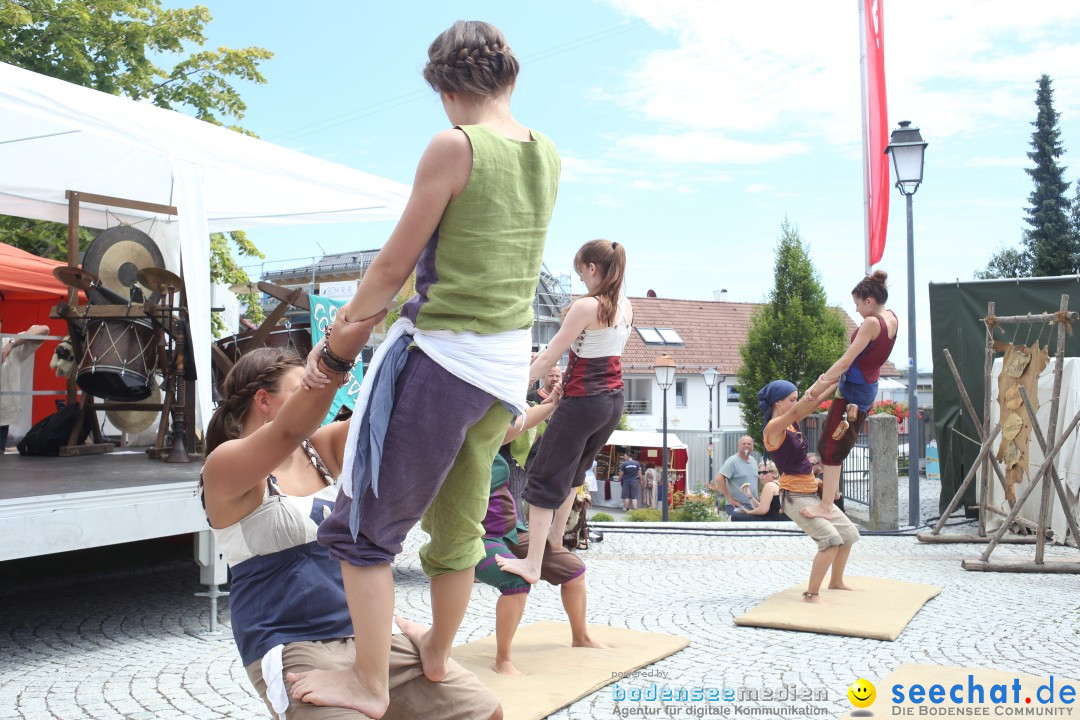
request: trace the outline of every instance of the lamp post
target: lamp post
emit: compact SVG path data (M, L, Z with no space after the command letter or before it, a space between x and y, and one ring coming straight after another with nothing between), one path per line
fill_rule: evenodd
M674 382L675 376L675 360L665 352L654 361L654 371L657 382L663 392L663 414L662 429L663 433L661 482L662 494L661 500L662 512L662 521L667 523L669 502L668 498L669 484L668 460L667 425L667 406L666 399L668 390Z
M908 294L908 333L909 347L908 370L909 427L908 440L909 468L909 524L915 526L919 524L920 518L919 495L919 470L920 448L917 391L916 332L912 198L922 181L926 143L923 139L918 128L910 127L910 121L899 121L899 127L891 133L890 142L885 151L892 157L896 188L906 197Z
M707 487L712 481L714 476L713 471L714 437L713 439L713 390L720 375L715 368L707 368L702 374L709 393L708 430L708 475L706 483Z

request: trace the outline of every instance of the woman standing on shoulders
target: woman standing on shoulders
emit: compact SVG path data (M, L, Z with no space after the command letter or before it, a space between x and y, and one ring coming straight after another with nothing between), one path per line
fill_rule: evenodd
M803 508L802 513L809 518L828 518L832 516L834 498L838 492L842 464L853 447L858 433L876 397L881 367L887 361L895 343L899 321L895 313L885 308L888 297L886 271L878 270L860 281L851 291L857 312L864 321L851 337L849 347L842 357L827 370L806 394L824 398L823 389L839 382L837 394L832 403L817 447L824 464L823 486L820 502Z

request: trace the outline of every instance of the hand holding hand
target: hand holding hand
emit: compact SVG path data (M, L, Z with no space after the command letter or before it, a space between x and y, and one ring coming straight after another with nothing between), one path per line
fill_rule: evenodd
M385 309L372 316L356 321L346 320L340 311L334 323L332 334L334 347L349 349L348 353L337 352L344 357L349 356L356 357L368 340L374 326L384 318L387 313ZM305 390L322 388L330 383L330 377L324 372L319 363L326 340L325 336L307 356L304 373L301 378L301 385Z
M552 404L557 406L563 395L563 386L561 380L552 387L549 396L540 404Z

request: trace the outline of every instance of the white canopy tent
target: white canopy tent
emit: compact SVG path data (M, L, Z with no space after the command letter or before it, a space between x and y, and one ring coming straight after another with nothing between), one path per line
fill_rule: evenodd
M199 379L197 405L200 425L205 425L211 407L209 233L273 226L397 219L409 195L408 186L287 149L175 112L78 86L0 63L0 214L66 223L68 215L67 190L175 207L176 216L91 204L81 205L80 225L97 228L136 223L160 245L168 269L184 276Z
M632 447L663 447L664 433L659 432L614 430L607 444ZM668 448L672 450L677 449L687 449L687 445L676 436L669 432L667 436Z

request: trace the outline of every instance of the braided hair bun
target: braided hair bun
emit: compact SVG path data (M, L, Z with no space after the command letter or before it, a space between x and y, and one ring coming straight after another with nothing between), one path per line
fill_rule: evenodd
M884 305L888 300L887 279L887 272L879 269L864 277L852 290L852 295L860 299L872 298L880 305Z
M464 93L480 96L496 95L514 83L520 68L518 60L507 44L502 32L489 23L478 21L457 21L433 41L428 51L428 62L423 71L424 78L437 93Z

